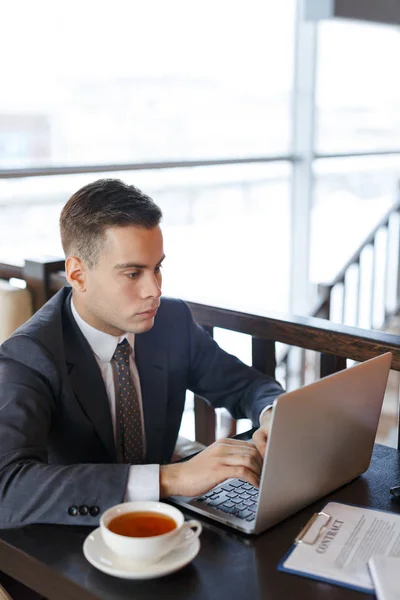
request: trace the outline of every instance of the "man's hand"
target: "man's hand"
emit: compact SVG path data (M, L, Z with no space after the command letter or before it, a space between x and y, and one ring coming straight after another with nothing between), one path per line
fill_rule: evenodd
M262 459L258 450L253 443L230 439L221 439L216 442L194 457L186 462L160 466L160 497L163 498L172 495L196 496L204 493L228 478L240 478L257 487L259 486L259 479L262 467Z
M269 433L272 414L272 408L264 412L261 419L260 428L255 431L252 438L256 447L262 458L264 458L267 439Z

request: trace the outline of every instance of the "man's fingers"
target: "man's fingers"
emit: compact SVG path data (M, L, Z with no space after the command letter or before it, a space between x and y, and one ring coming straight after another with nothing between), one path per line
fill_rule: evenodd
M192 459L197 466L197 473L201 468L206 467L208 474L207 478L208 484L207 488L210 488L210 470L213 475L214 480L212 487L225 480L231 478L238 478L248 482L255 487L259 487L259 481L262 468L262 457L255 444L238 440L233 440L228 438L219 440L210 446L201 453ZM189 467L190 460L186 465Z
M173 487L169 495L195 496L204 493L227 479L234 478L241 479L258 488L262 466L262 458L255 445L241 442L237 443L229 443L233 440L224 440L213 444L185 463L170 465L172 483ZM163 498L167 494L163 486ZM179 469L177 473L172 469ZM164 470L160 472L164 475Z
M264 444L265 446L267 439L267 433L260 429L258 429L253 435L252 437L256 445L257 444Z
M256 446L252 446L254 447L251 449L246 448L239 451L234 452L230 452L228 456L243 457L243 461L248 459L244 457L251 457L251 459L261 472L263 461L262 456Z
M251 456L260 469L262 468L262 457L260 453L255 444L237 445L232 445L221 443L216 450L217 455L224 457L230 456L232 455L240 457Z
M252 485L257 488L259 488L260 477L250 470L243 466L234 466L230 467L227 467L226 472L226 479L231 478L244 480Z
M229 466L239 466L251 471L258 477L260 476L262 467L260 463L254 455L248 454L236 454L232 453L224 457L224 465Z
M222 438L213 444L213 446L216 445L226 445L240 447L254 448L254 444L250 441L236 440L229 438Z
M255 444L262 458L264 458L266 446L267 438L267 433L262 429L258 429L252 436Z

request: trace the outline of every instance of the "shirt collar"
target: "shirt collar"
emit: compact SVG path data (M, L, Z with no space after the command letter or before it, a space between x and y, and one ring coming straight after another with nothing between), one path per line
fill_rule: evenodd
M112 359L118 344L127 339L132 349L132 354L134 357L134 349L135 333L125 333L120 336L115 336L101 331L93 327L86 322L82 318L78 313L75 307L73 297L71 299L71 310L74 318L79 328L91 347L94 353L101 362L110 362Z

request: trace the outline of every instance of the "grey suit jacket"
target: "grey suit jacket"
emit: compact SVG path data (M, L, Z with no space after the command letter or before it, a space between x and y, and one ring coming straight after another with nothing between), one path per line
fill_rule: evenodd
M67 287L61 290L7 340L0 347L0 528L32 523L48 523L97 525L100 513L110 506L123 501L130 465L117 463L109 405L100 370L91 349L72 316L70 306L71 289ZM147 445L146 462L161 464L170 461L178 434L187 388L207 399L214 407L225 406L235 418L248 417L257 425L260 411L283 391L278 383L243 364L239 360L220 349L205 331L193 321L189 308L183 301L163 298L153 328L135 338L135 358L140 378Z

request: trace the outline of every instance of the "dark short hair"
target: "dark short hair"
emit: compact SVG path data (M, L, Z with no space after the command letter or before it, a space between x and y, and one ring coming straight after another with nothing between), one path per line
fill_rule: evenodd
M73 254L84 260L91 269L96 265L99 253L104 237L107 228L114 227L134 226L150 230L160 224L162 217L161 209L152 200L133 185L128 185L117 179L100 179L83 187L73 194L64 206L60 216L60 225L61 241L66 257Z

